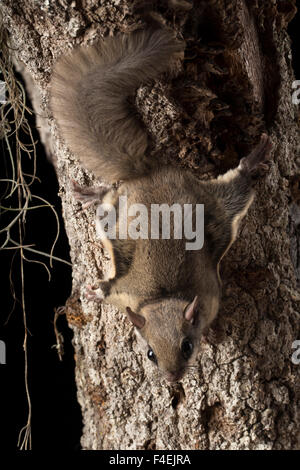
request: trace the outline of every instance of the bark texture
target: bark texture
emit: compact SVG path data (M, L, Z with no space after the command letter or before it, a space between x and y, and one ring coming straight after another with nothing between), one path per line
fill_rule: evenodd
M281 0L209 0L205 2L178 2L154 2L155 20L172 27L187 42L186 59L180 70L175 71L174 77L138 89L136 105L153 138L153 153L162 150L164 157L178 165L191 167L200 178L208 178L234 166L258 139L262 130L267 129L275 143L274 163L268 176L256 183L257 196L241 229L239 238L222 264L223 300L217 323L220 333L218 341L203 343L195 368L179 385L171 386L164 382L146 357L132 328L123 315L110 306L101 307L84 299L85 286L102 277L109 264L108 256L95 238L94 209L81 213L70 192L71 177L83 185L92 182L93 177L82 168L60 139L53 121L49 120L51 135L42 118L43 135L56 166L73 264L73 292L66 305L67 318L74 332L77 389L84 422L82 445L84 449L300 449L299 380L300 367L291 362L293 340L300 339L299 317L300 295L296 284L299 267L299 218L293 216L299 203L300 154L298 109L291 100L293 78L290 42L285 28L295 12L294 2ZM100 36L133 30L144 25L137 2L118 0L51 1L47 0L3 0L1 7L6 26L9 30L17 62L23 62L38 91L36 109L46 117L49 113L47 88L54 59L77 44L88 43Z

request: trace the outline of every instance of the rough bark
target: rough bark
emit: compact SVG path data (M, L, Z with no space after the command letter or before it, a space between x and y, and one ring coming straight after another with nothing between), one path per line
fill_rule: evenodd
M94 209L81 213L70 192L70 179L87 184L94 178L82 168L60 140L53 120L49 121L53 139L47 150L54 152L65 221L73 264L73 294L67 302L67 318L74 332L77 389L84 422L82 446L86 449L300 449L299 423L299 367L292 363L292 342L300 338L299 324L300 296L297 286L299 271L299 230L296 218L289 215L290 206L299 203L295 194L300 171L298 108L291 101L292 84L291 53L286 27L294 12L293 2L274 0L212 0L196 3L192 10L168 8L173 2L156 2L156 19L172 27L187 40L186 60L176 76L139 89L136 104L153 138L155 152L162 148L166 158L179 165L192 167L199 177L207 178L235 165L257 139L262 129L267 129L275 142L274 164L268 176L256 184L257 197L241 229L239 238L222 264L223 301L217 324L222 334L218 342L203 343L194 372L189 373L180 385L170 386L162 380L144 354L131 326L120 312L109 306L101 307L84 299L84 286L95 282L108 267L109 258L95 238ZM133 30L144 23L131 6L134 2L119 0L72 2L61 0L53 3L46 0L3 0L2 7L5 23L10 32L16 59L23 62L39 90L43 112L48 115L47 87L54 59L76 44L89 42L100 36ZM44 129L44 138L49 140L49 131Z

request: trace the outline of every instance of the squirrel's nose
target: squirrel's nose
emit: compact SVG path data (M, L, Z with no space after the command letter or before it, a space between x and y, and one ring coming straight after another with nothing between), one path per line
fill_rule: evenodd
M175 371L173 372L167 371L165 375L167 380L170 382L176 382L180 380L182 377L183 373L180 369L180 371Z

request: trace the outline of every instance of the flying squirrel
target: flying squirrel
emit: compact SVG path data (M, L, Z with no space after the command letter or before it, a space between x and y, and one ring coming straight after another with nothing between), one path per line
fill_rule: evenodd
M83 188L73 182L74 197L85 207L94 202L112 204L118 215L118 201L120 196L126 196L128 205L141 204L148 208L153 204L204 205L204 244L200 250L186 250L186 237L163 239L140 238L110 239L104 235L102 240L112 259L112 271L109 279L100 281L100 294L89 287L87 297L115 305L125 313L146 342L148 358L155 363L169 382L175 382L181 379L198 350L201 337L215 318L219 308L221 292L219 263L236 238L240 222L247 212L254 198L252 179L259 169L268 169L272 144L270 138L263 133L259 143L249 155L241 159L238 167L210 181L200 181L187 169L158 164L147 157L148 137L145 127L128 102L139 86L157 78L171 68L173 61L183 56L184 44L175 39L171 31L160 29L147 29L102 40L91 46L80 46L56 62L51 80L50 105L61 134L69 148L94 175L110 185L96 188ZM120 220L116 219L116 232L118 236ZM111 184L120 182L118 189L112 189Z

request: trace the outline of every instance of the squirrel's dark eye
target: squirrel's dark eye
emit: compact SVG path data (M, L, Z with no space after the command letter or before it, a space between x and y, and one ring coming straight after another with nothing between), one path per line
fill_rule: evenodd
M182 343L181 345L181 349L182 355L184 358L184 359L188 360L192 354L193 350L193 345L192 341L188 338L185 338Z
M152 349L150 347L147 353L147 356L149 360L154 361L152 362L157 363L157 360L155 355Z

